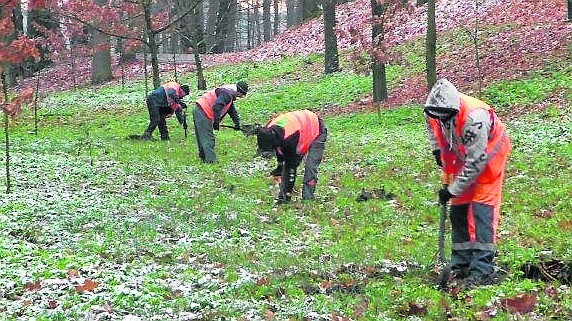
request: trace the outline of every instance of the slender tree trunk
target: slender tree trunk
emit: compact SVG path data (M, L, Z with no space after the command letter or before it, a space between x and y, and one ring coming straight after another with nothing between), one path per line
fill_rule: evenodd
M36 86L34 96L33 108L34 120L34 134L37 135L38 133L38 119L37 108L39 92L40 84L40 79L41 69L39 69L35 72L37 73L36 78Z
M10 156L9 129L9 122L8 115L4 111L4 121L5 143L5 156L6 160L5 164L6 184L6 194L11 193L11 185L10 162ZM3 92L4 102L8 103L8 97L6 79L4 72L0 72L0 80L2 84L2 88Z
M195 7L195 11L193 12L194 26L195 24L196 39L195 43L197 44L198 49L198 53L205 54L207 50L205 49L207 48L205 40L204 23L204 9L202 4L200 4Z
M220 13L219 10L219 0L208 0L208 8L206 28L205 36L206 40L206 44L207 48L209 48L208 52L212 52L214 47L216 44L216 29L218 22L218 17Z
M568 0L567 2L568 6L568 22L572 22L572 0Z
M247 20L247 49L251 49L253 47L254 21L252 12L253 8L253 4L254 2L249 1L247 7L246 22Z
M435 10L435 0L428 0L427 19L427 25L428 23L426 38L426 67L427 75L426 73L428 90L429 92L433 86L436 82L436 33Z
M286 12L287 28L294 26L297 24L296 0L286 0Z
M336 0L322 0L323 12L324 27L325 47L325 73L327 74L339 71L339 60L337 46L337 38L334 30L336 22L335 17L335 4Z
M261 41L261 36L260 27L259 20L260 22L259 5L259 0L255 0L253 10L252 20L253 22L253 47L260 45Z
M158 59L158 46L155 37L155 33L152 28L151 11L151 6L149 2L145 2L144 9L144 17L146 25L147 41L147 46L149 50L151 57L151 63L153 79L153 88L157 88L161 85L160 78Z
M147 44L145 43L143 47L144 65L144 72L145 92L145 99L149 92L148 79L148 53Z
M274 12L273 31L273 35L278 35L279 33L280 14L279 11L279 0L274 0L273 2Z
M229 10L227 16L227 26L226 33L224 36L224 43L225 45L224 52L235 52L235 48L237 47L238 41L238 18L237 20L238 12L238 5L237 0L230 0L229 6Z
M482 76L480 64L479 47L478 39L479 29L479 14L478 16L479 10L479 0L475 0L475 20L474 29L472 35L473 43L475 51L475 65L477 72L477 97L481 98L482 80Z
M271 19L270 14L271 0L262 0L263 4L263 29L264 41L269 41L271 37Z
M70 63L72 80L73 84L73 88L76 88L77 86L76 72L75 63L75 52L74 50L75 46L73 42L70 45Z
M207 89L207 85L206 80L204 76L201 60L199 52L196 50L194 50L194 56L196 68L197 88L197 89L201 90L205 90Z
M100 84L112 79L111 57L110 48L110 37L94 29L91 30L92 36L92 47L95 51L92 58L92 65L91 80L92 84ZM101 0L96 0L96 3L101 5L106 2Z
M388 95L386 76L386 68L384 63L372 56L373 64L372 63L373 85L373 101L378 103L387 99ZM371 0L372 16L372 46L376 48L380 47L384 38L384 33L383 18L386 8L375 0Z

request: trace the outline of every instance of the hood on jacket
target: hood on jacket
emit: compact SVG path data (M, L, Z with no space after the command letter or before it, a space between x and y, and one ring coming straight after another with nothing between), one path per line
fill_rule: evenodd
M460 94L454 85L446 79L443 78L438 80L432 88L428 96L424 107L424 111L429 117L443 120L447 120L455 116L459 112L460 104Z

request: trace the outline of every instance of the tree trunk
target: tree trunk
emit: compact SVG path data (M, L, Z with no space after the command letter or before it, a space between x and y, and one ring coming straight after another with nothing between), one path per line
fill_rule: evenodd
M152 28L151 11L151 7L150 2L144 1L144 15L146 30L147 40L146 44L148 49L151 56L151 63L153 79L153 87L157 88L161 85L160 77L158 59L158 47L157 43L155 39L155 33Z
M6 194L11 193L11 185L10 162L10 155L9 132L9 122L8 115L4 112L4 121L5 143L5 165L6 187ZM4 72L0 72L0 81L2 85L3 95L5 103L8 101L8 97L6 80Z
M261 41L261 36L260 27L259 20L260 22L259 5L259 0L255 0L254 3L252 17L252 36L253 42L252 40L253 47L260 45Z
M225 39L228 35L230 20L229 22L229 18L231 7L231 0L220 0L219 4L219 8L215 28L215 35L214 39L213 53L221 53L225 52Z
M206 45L208 49L207 52L213 52L213 48L216 44L216 39L215 37L216 33L216 29L218 21L219 11L219 0L209 0L208 3L207 19L205 37L206 41Z
M199 90L206 90L207 88L207 84L204 75L201 61L200 57L199 52L195 50L194 52L194 56L196 68L197 88Z
M426 72L427 86L429 92L433 86L436 82L436 33L435 10L435 0L428 0L427 17L427 23L426 46Z
M237 15L238 17L238 5L237 0L229 0L229 8L227 16L227 27L226 32L223 37L224 37L224 52L235 52L235 48L237 47L238 35L238 30L237 26L238 22Z
M297 17L296 4L296 0L286 0L286 12L287 28L291 27L296 25L298 20Z
M111 58L110 50L109 45L110 38L106 35L95 30L93 30L92 43L93 47L96 48L92 58L92 67L91 84L100 84L112 79Z
M388 95L386 76L385 64L372 55L373 65L372 63L373 83L373 101L377 103L387 99ZM372 46L376 48L380 47L384 38L383 16L386 10L384 6L379 4L376 0L371 0L372 16Z
M567 2L568 6L568 22L572 22L572 0L568 0Z
M475 65L477 72L477 97L481 99L482 80L482 76L480 64L479 45L479 17L478 12L479 14L479 0L475 0L475 20L474 29L472 33L473 43L475 51Z
M279 0L274 0L273 2L274 12L273 31L273 35L275 35L279 34L280 13L279 11L280 9L279 4Z
M91 43L92 47L95 51L92 58L91 84L100 84L112 79L113 78L111 64L110 41L110 37L94 29L91 30L92 36ZM106 2L105 1L97 0L96 3L102 5Z
M323 12L324 27L325 47L325 73L327 74L339 71L339 62L337 46L337 38L334 30L336 22L335 17L335 0L322 0Z
M252 10L253 10L253 6L251 1L248 1L246 10L247 10L246 14L247 32L247 36L246 43L247 49L251 49L253 46L253 30L254 30L253 26L254 24Z
M264 41L269 41L271 37L271 16L270 14L271 0L262 0L263 2L263 29Z

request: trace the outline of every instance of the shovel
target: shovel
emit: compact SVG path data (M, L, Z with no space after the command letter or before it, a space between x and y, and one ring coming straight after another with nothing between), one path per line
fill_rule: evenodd
M134 134L132 134L127 136L127 139L132 140L143 140L143 139L142 135Z
M438 264L442 269L438 277L437 282L440 289L446 289L448 284L449 279L451 272L451 267L447 260L445 256L445 246L444 242L445 238L446 218L447 214L447 204L440 204L440 220L439 224L438 247Z
M220 127L230 128L235 130L239 130L242 131L245 136L251 136L256 134L257 130L260 126L259 124L252 124L242 125L242 127L241 128L237 128L236 126L225 125L221 124Z
M440 219L439 224L438 247L438 265L443 268L438 277L437 283L440 289L446 289L448 284L449 279L451 272L451 267L446 258L445 253L445 246L444 242L445 238L446 218L448 213L448 209L447 204L440 204ZM453 179L452 175L443 172L442 181L444 185L449 185Z

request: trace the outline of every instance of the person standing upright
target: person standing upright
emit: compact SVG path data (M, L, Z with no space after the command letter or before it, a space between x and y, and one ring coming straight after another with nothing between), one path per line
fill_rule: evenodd
M470 287L495 282L496 271L494 261L496 250L501 201L501 193L508 157L512 148L505 126L491 107L482 101L459 92L453 84L446 79L439 79L431 89L424 107L428 128L429 138L437 165L441 167L445 175L453 175L453 180L441 188L438 192L439 203L444 205L451 201L450 214L452 229L452 256L451 260L453 275L466 287Z

